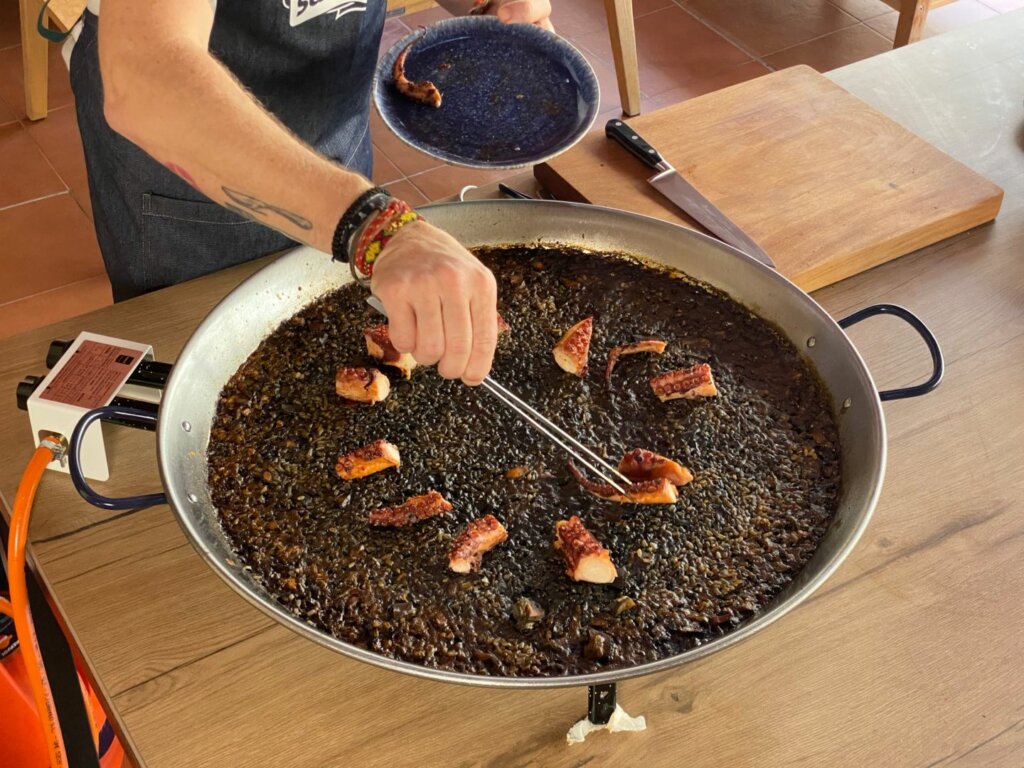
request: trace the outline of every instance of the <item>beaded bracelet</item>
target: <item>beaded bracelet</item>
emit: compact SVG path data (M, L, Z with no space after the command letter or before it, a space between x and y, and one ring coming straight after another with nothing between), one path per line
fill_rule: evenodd
M359 235L358 240L352 250L352 257L351 262L360 273L370 276L372 270L366 268L365 255L368 246L382 231L390 219L399 214L409 210L409 206L401 200L393 199L367 223Z
M391 194L381 187L373 187L364 192L352 203L339 220L332 239L332 258L336 261L349 261L352 250L351 241L354 235L359 229L370 217L384 209L392 198Z
M401 228L423 218L401 200L392 200L387 207L369 222L361 233L350 263L354 275L361 283L372 277L374 264L382 250Z

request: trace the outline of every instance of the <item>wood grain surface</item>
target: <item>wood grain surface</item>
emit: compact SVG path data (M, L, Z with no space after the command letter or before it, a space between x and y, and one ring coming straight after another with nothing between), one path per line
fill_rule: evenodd
M798 65L627 121L699 190L749 234L772 257L780 271L806 290L813 290L993 219L1003 197L1000 188L808 67ZM536 168L537 178L558 198L619 208L695 227L694 223L646 182L653 172L605 136L601 125L570 151Z
M454 686L404 677L334 655L267 620L224 585L191 549L166 506L111 517L84 506L64 476L48 476L31 533L38 566L140 765L157 768L413 766L486 767L679 766L705 767L1021 766L1024 760L1024 428L1024 160L1020 107L1024 94L1024 57L1006 42L1024 40L1024 12L939 37L838 71L835 80L974 168L982 168L1007 191L1003 212L995 223L870 270L814 294L837 318L876 300L904 304L933 328L947 356L947 379L931 396L885 404L890 451L884 489L869 530L841 568L801 607L740 645L678 670L624 683L619 700L628 712L647 716L649 729L641 734L597 734L581 746L567 747L564 732L585 710L585 690L505 691ZM153 342L161 359L172 358L207 309L253 266L216 275L0 343L0 387L9 392L19 374L36 372L50 338L84 328ZM919 341L895 319L876 318L850 330L880 387L922 381L929 361ZM153 436L126 433L108 489L151 491L157 481ZM13 408L13 396L0 400L2 489L8 495L31 447L26 416ZM959 125L935 116L959 114Z

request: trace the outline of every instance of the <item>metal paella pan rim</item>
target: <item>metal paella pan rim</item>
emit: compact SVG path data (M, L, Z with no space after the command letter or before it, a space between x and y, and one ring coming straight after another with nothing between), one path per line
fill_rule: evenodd
M525 168L554 158L577 144L593 126L600 107L600 83L585 56L566 40L546 30L528 24L505 24L492 15L448 18L411 33L396 43L379 59L372 88L374 106L389 130L408 146L448 163L477 169L506 170ZM435 81L442 93L442 106L436 109L419 104L396 92L391 72L398 55L413 43L406 66L410 79L427 77Z
M419 677L471 685L508 688L556 688L613 682L663 671L734 645L782 616L810 596L842 562L866 528L881 489L886 456L884 419L876 389L864 362L844 332L816 302L782 276L712 238L672 224L627 212L566 203L491 200L427 206L428 218L470 247L516 243L571 246L636 255L644 260L673 267L728 294L779 329L809 359L830 392L841 445L843 491L836 514L813 557L782 592L754 618L714 641L657 661L603 672L559 677L500 677L451 672L385 657L322 632L293 615L251 578L228 544L207 486L206 448L220 390L263 339L283 321L324 294L351 281L348 272L311 248L297 248L248 278L214 308L185 345L165 390L158 429L158 458L161 476L173 511L191 543L212 568L236 592L272 618L317 643L358 660Z

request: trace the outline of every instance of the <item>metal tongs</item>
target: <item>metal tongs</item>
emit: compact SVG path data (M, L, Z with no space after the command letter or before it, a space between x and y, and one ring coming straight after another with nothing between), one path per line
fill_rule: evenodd
M594 451L582 443L498 382L487 376L482 383L483 388L514 412L532 427L551 441L617 491L625 495L629 493L625 490L632 482ZM379 299L371 294L366 301L372 308L385 317L387 313Z

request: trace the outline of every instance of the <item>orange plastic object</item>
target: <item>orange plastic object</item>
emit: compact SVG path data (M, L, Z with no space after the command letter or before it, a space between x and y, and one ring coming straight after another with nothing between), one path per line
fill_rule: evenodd
M67 758L46 671L41 659L31 614L26 583L26 551L31 514L35 495L43 474L55 454L44 440L33 455L20 480L12 508L8 546L8 557L10 600L14 621L20 644L19 651L29 672L28 681L36 706L38 721L43 730L50 768L67 768Z
M0 660L0 765L21 768L67 768L68 761L45 666L42 661L29 605L26 576L26 550L33 503L41 478L54 455L55 445L44 439L36 450L21 478L13 504L7 553L10 599L0 598L0 611L13 619L19 642L17 650ZM87 709L93 740L102 768L121 768L125 756L98 699L79 669L78 680ZM34 753L37 749L43 754L40 762ZM11 642L6 635L0 642Z
M20 768L46 768L49 764L48 753L44 746L43 736L22 655L20 649L0 661L0 749L0 766L16 766Z
M48 755L43 743L43 732L39 723L22 655L18 650L0 661L0 760L0 766L7 768L48 768ZM106 714L95 693L87 683L80 678L87 707L93 727L93 739L101 753L99 759L101 768L123 768L125 755L122 746L110 729Z

